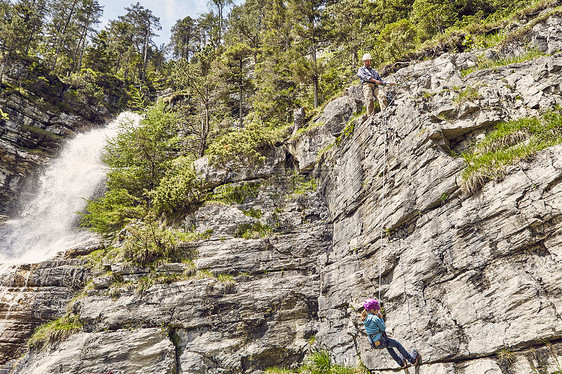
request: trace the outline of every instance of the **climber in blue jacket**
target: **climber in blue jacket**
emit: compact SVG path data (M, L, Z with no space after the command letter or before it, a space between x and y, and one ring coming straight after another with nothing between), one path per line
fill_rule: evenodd
M401 368L407 368L407 361L417 366L421 361L421 355L414 349L411 355L405 350L401 343L388 337L385 332L386 328L385 323L382 317L380 303L375 299L369 298L364 301L363 305L365 309L362 313L361 317L362 323L363 323L371 345L373 348L378 349L387 348L388 352ZM396 348L402 356L398 355L393 348Z

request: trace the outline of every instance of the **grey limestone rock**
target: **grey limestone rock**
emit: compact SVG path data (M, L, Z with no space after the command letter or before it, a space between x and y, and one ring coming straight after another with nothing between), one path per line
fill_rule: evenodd
M18 363L12 373L31 374L71 373L80 374L103 373L111 372L147 374L162 373L176 374L175 348L168 338L166 331L160 328L138 329L75 334L51 349L56 349L57 355L48 350L34 352Z

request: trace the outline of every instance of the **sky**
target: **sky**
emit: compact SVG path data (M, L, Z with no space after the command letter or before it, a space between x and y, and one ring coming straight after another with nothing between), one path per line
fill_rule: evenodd
M208 0L98 0L100 5L104 7L102 22L97 28L100 30L106 27L110 20L115 20L126 14L125 8L137 3L138 2L145 8L151 10L153 15L160 18L161 30L157 32L160 36L154 38L155 43L159 46L163 44L168 44L170 39L170 30L177 20L190 16L194 18L209 10ZM236 1L237 5L242 1Z

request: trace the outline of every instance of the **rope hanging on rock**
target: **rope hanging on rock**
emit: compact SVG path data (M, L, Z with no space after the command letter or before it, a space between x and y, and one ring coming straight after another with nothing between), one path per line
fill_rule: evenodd
M383 121L384 141L383 166L382 164L383 172L382 170L383 178L382 190L381 207L380 230L380 237L381 241L379 255L379 279L378 296L379 302L381 299L382 277L382 261L384 246L384 205L386 193L387 152L388 120L388 114L387 107L383 111Z
M397 94L395 92L393 96L387 95L389 102L383 111L384 150L383 159L383 180L381 204L381 219L380 228L381 248L379 252L379 282L378 299L381 300L382 276L382 267L383 249L385 244L384 239L384 210L386 195L386 187L388 155L388 151L387 147L388 141L388 118L389 114L387 109L394 101ZM406 277L404 272L403 278L404 294L405 302L407 306L408 322L411 336L414 336L411 320L409 301L407 296ZM398 85L398 88L411 79L411 78Z
M381 300L382 276L382 261L384 246L384 210L386 191L387 167L387 158L388 128L388 107L393 103L396 96L396 92L393 97L386 95L390 99L387 106L383 110L383 121L384 143L383 163L382 167L383 181L382 190L381 207L380 230L380 239L381 247L379 253L379 276L378 295L378 299ZM403 85L406 81L400 84L399 86Z

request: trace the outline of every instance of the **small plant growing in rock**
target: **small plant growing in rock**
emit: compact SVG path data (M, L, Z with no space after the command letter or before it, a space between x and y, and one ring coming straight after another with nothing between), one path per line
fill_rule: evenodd
M176 262L194 257L194 253L182 244L186 242L198 239L206 234L186 233L176 230L172 230L162 225L156 220L151 219L137 224L128 226L127 231L127 235L123 243L124 257L128 260L141 266L151 266L158 262L167 261Z
M321 373L329 373L332 367L331 357L327 351L318 351L311 354L308 359L309 363L308 365L312 368L316 370Z
M211 278L215 278L215 275L209 270L198 270L196 273L196 277L200 279Z
M275 367L266 369L265 374L294 374L298 373L305 374L326 374L330 373L339 374L368 374L371 372L361 363L356 367L347 367L333 363L328 352L326 351L314 351L305 358L305 363L298 368L291 369Z
M240 185L234 184L227 184L219 186L215 188L214 193L206 200L211 201L216 201L223 202L229 204L242 204L249 200L257 197L259 193L260 182L252 182L248 183L244 183Z
M245 223L240 225L237 230L234 236L239 238L250 239L256 239L262 237L266 237L272 231L271 227L267 225L260 222L253 223Z
M291 179L291 184L293 188L293 193L296 195L302 195L308 192L316 191L318 187L317 181L313 178L307 179L304 175L300 174L295 174Z
M500 180L504 175L505 168L548 147L562 143L562 112L558 109L544 114L540 117L534 118L524 118L497 125L496 130L488 134L485 139L478 143L469 151L462 155L468 165L462 174L463 182L462 188L467 194L472 194L479 190L488 180Z
M9 117L7 113L3 112L1 108L0 109L0 119L1 121L5 121L9 120Z
M315 344L316 340L316 334L314 334L310 336L307 341L309 345L309 346L313 346Z
M223 283L232 283L234 282L234 278L232 275L228 274L219 274L217 277L218 280Z
M259 209L251 208L247 210L245 210L243 211L244 215L255 218L259 219L260 218L263 216L263 212Z
M48 344L52 344L56 342L61 341L82 329L82 324L79 320L77 315L70 313L39 327L28 341L28 345L33 348L37 348L39 349Z
M335 144L336 146L336 141L333 142L329 144L325 147L321 149L318 153L317 158L317 162L321 160L322 156L330 150Z
M516 360L514 353L510 350L506 348L504 348L497 353L498 364L502 370L502 373L509 373L511 372L511 368L515 362Z
M479 99L481 97L476 87L468 86L457 95L453 100L457 105L460 105L466 102Z

